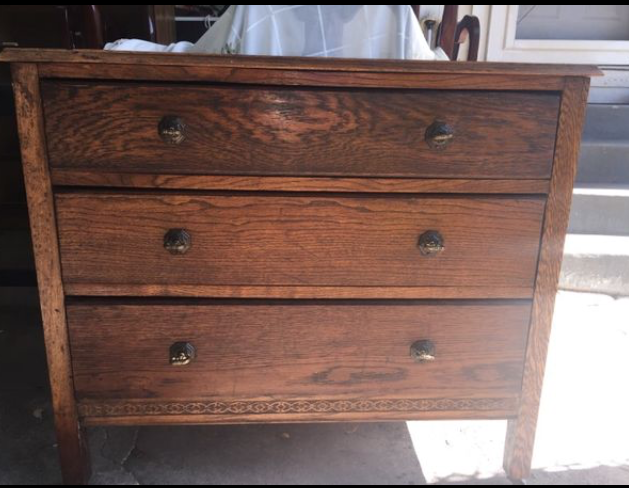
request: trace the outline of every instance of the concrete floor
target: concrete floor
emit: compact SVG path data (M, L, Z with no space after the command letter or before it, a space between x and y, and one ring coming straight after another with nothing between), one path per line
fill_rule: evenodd
M270 425L127 428L89 429L95 484L508 484L500 470L505 422L412 422L406 423ZM563 292L559 296L531 484L629 484L629 318L629 299ZM27 326L37 322L37 314L20 312L20 321L6 309L0 316L0 484L55 484L60 481L46 382L44 357L39 327Z

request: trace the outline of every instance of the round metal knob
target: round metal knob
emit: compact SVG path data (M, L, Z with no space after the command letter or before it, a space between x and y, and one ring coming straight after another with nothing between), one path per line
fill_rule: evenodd
M455 132L452 126L441 120L435 120L427 129L425 135L425 139L429 147L433 149L440 150L446 148L453 141Z
M158 134L165 143L172 145L180 145L186 138L186 125L180 117L168 115L170 116L164 116L160 121L158 125Z
M170 229L164 236L164 248L173 255L183 255L191 248L192 240L190 233L184 229Z
M429 340L421 340L416 342L411 345L410 353L411 357L415 362L422 363L430 362L435 361L436 357L436 352L434 344Z
M170 348L169 361L172 366L183 366L187 365L191 362L196 358L196 352L195 347L191 344L187 342L178 342L173 344Z
M440 253L444 251L445 247L444 239L438 231L430 230L421 235L418 242L418 246L422 254L428 256L435 255Z

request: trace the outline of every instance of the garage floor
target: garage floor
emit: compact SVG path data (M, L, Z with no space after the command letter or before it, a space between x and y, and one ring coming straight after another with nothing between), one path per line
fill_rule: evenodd
M95 484L429 484L508 484L500 470L505 422L413 422L409 423L270 425L127 428L89 429ZM629 370L629 299L563 292L559 297L536 450L534 474L529 484L629 484L629 388L626 377ZM43 349L36 311L14 315L5 306L0 315L0 484L52 484L60 482L46 383Z

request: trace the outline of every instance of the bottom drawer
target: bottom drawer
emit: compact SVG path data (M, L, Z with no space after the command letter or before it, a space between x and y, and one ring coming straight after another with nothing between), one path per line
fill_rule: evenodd
M75 302L67 307L76 393L83 417L182 417L192 422L196 416L242 420L265 416L282 420L320 418L330 419L354 413L380 418L390 413L399 418L415 418L414 412L443 412L483 412L485 417L510 415L520 391L531 302L446 302L226 301L196 302Z

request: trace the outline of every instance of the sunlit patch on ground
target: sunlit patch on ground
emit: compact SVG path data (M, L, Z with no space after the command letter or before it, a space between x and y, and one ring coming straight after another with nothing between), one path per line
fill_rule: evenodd
M532 484L629 484L629 338L629 299L590 294L562 292L558 296L534 456ZM467 482L482 480L498 483L506 482L501 466L506 422L412 422L407 425L427 482Z

